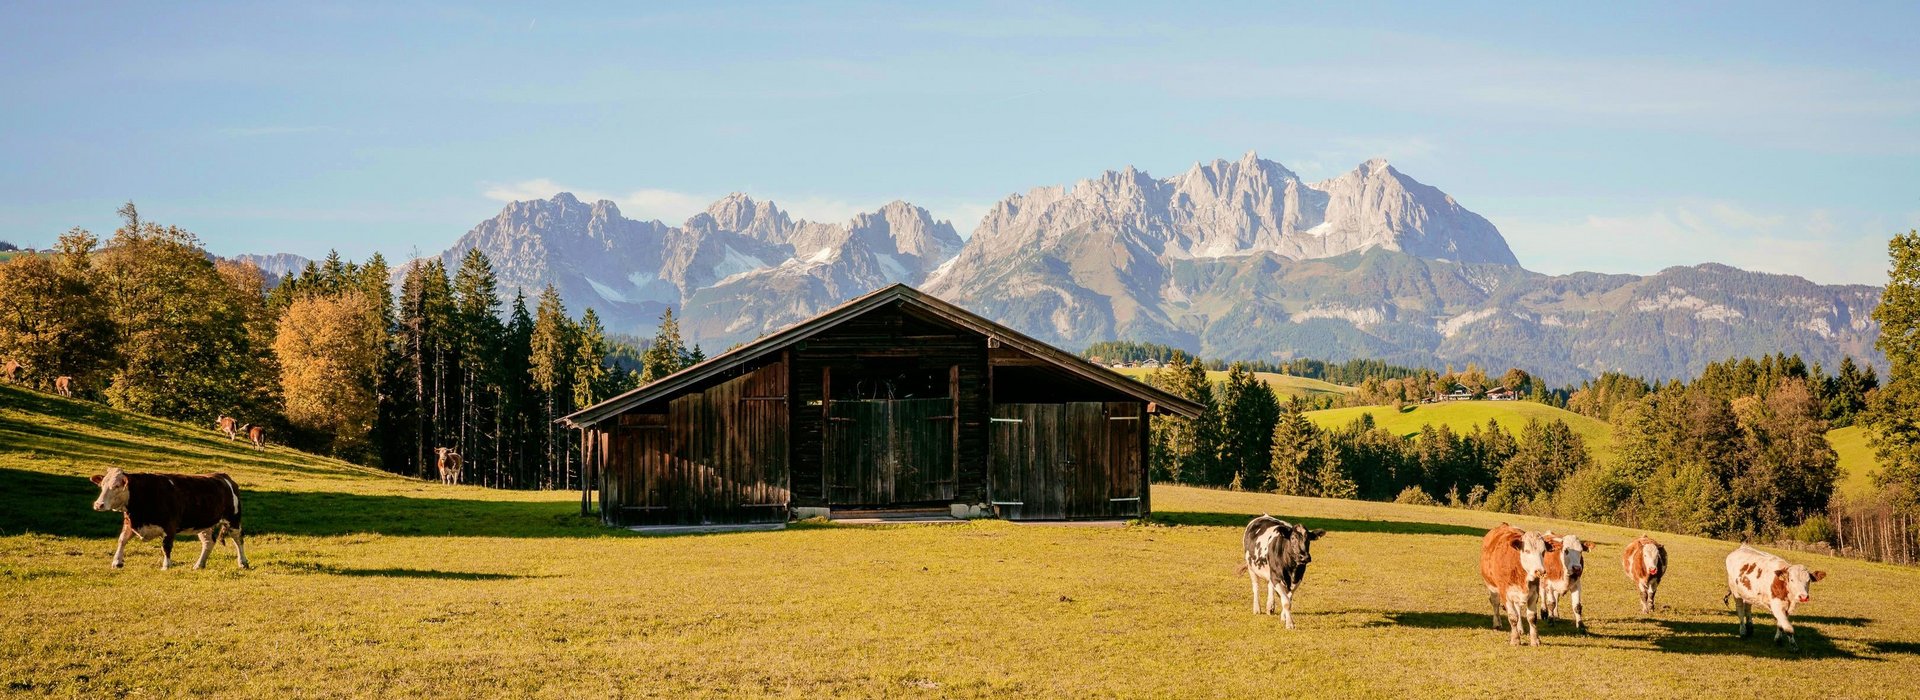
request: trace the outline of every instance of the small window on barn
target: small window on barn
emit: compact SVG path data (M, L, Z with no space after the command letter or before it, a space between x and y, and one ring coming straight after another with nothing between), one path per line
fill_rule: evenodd
M913 360L879 360L867 359L860 368L834 368L832 376L832 400L839 401L950 398L950 371L948 367L928 368Z

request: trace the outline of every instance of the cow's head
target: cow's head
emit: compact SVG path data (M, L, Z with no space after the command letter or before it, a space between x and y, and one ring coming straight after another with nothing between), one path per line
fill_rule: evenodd
M1777 595L1783 592L1790 609L1794 605L1810 601L1810 587L1812 583L1824 580L1826 571L1809 571L1805 565L1793 565L1787 568L1776 570L1775 575L1776 579L1775 586Z
M446 447L436 447L436 453L438 457L444 460L449 452L450 452L450 448Z
M1577 578L1583 572L1584 566L1583 553L1592 549L1592 544L1580 540L1577 535L1569 534L1549 542L1556 548L1561 559L1561 563L1569 578Z
M1324 536L1325 531L1320 529L1309 529L1301 524L1294 524L1287 534L1284 546L1294 562L1303 565L1311 562L1310 546L1312 541Z
M1649 577L1661 574L1660 567L1661 551L1659 546L1651 542L1645 542L1638 552L1643 568Z
M1534 584L1543 576L1545 567L1545 556L1554 549L1554 544L1539 533L1527 531L1519 538L1512 541L1511 546L1519 552L1519 562L1526 575L1528 585Z
M89 480L100 487L101 491L92 506L95 511L124 511L129 498L129 479L121 468L109 468L105 474L92 476Z

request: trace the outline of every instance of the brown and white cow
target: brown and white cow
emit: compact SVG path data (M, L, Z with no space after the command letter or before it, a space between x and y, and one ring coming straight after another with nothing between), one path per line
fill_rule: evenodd
M1543 536L1555 550L1543 558L1545 566L1542 578L1542 619L1551 620L1559 616L1558 604L1563 597L1568 599L1571 605L1576 630L1584 632L1583 607L1581 603L1582 589L1582 576L1584 572L1584 553L1592 549L1592 544L1581 540L1576 534L1557 535L1549 531Z
M1622 555L1623 566L1628 577L1634 583L1639 594L1643 614L1649 614L1655 611L1655 599L1659 585L1667 569L1667 556L1664 547L1648 536L1642 534L1628 544Z
M1510 644L1518 645L1524 624L1530 645L1538 645L1536 609L1540 597L1541 581L1546 567L1545 559L1554 546L1538 533L1524 531L1502 522L1487 533L1483 540L1481 571L1489 593L1494 629L1499 629L1501 613L1507 614L1510 632Z
M202 569L216 540L232 536L240 569L250 568L244 550L240 499L236 483L224 473L200 475L127 473L117 467L90 478L101 490L93 505L95 511L117 511L123 513L123 525L111 564L116 569L124 565L124 550L129 539L137 535L144 540L160 536L163 552L161 569L170 569L174 536L182 534L196 534L202 547L193 568Z
M1791 564L1780 557L1743 545L1727 556L1728 590L1727 598L1734 600L1740 621L1738 636L1747 637L1752 633L1752 607L1762 606L1772 613L1776 624L1775 644L1780 644L1783 636L1788 647L1797 651L1797 644L1789 617L1798 604L1810 601L1810 585L1827 577L1824 571L1809 571L1806 566Z
M55 378L54 385L56 392L62 396L72 398L72 393L71 386L72 380L71 376L62 375Z
M239 425L236 419L222 414L216 421L216 428L227 435L230 441L237 439Z
M1325 531L1286 522L1266 514L1250 521L1243 536L1244 558L1242 568L1247 571L1252 588L1254 613L1261 614L1260 592L1262 580L1266 582L1267 594L1265 614L1272 615L1276 592L1280 599L1282 617L1286 628L1294 629L1291 613L1291 603L1311 560L1311 543L1325 535Z
M21 366L19 362L12 360L8 360L4 364L0 364L0 378L3 378L8 384L15 383Z
M242 425L240 430L246 434L252 445L257 450L264 451L265 447L265 442L264 427L250 424Z
M437 466L440 479L443 484L454 485L461 483L462 471L462 459L460 453L450 448L440 446L437 450Z

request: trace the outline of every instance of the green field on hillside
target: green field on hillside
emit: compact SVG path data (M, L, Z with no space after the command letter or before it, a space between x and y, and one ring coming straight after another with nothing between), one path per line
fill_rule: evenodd
M1867 496L1874 491L1873 476L1878 470L1878 461L1872 447L1868 444L1865 429L1856 425L1829 431L1826 436L1830 445L1838 455L1838 464L1842 475L1837 492L1851 496Z
M1302 396L1339 395L1353 391L1353 388L1316 379L1266 372L1255 372L1255 377L1265 382L1280 396ZM1114 371L1142 381L1154 370L1139 368L1123 368ZM1207 375L1210 381L1218 383L1225 383L1228 372L1208 370Z
M1802 653L1735 637L1719 561L1735 544L1669 535L1672 561L1659 613L1643 619L1617 559L1630 530L1451 509L1155 487L1155 521L1123 527L1048 527L985 521L957 525L866 527L805 523L777 532L658 537L607 529L577 516L577 494L505 492L420 482L278 448L257 454L210 431L0 387L0 630L0 685L19 695L259 697L457 695L564 697L624 695L944 696L1519 697L1549 692L1577 697L1696 697L1752 687L1785 696L1900 697L1920 681L1920 569L1795 554L1793 558L1830 572L1798 616ZM96 489L84 478L112 465L138 471L228 471L243 486L253 571L236 571L230 547L217 551L206 570L157 570L158 544L135 541L121 571L107 567L119 516L89 510ZM1502 519L1593 539L1585 604L1591 635L1549 625L1538 649L1508 647L1506 633L1494 631L1477 567L1480 534ZM1247 579L1236 572L1243 523L1263 511L1326 529L1295 607L1298 630L1251 612ZM189 562L197 545L189 539L176 552Z
M1548 421L1556 419L1566 422L1586 443L1597 462L1611 458L1611 427L1599 420L1536 402L1526 401L1486 401L1482 400L1419 404L1397 411L1391 406L1349 407L1310 412L1306 415L1317 425L1326 428L1343 427L1370 413L1379 427L1406 436L1417 434L1424 425L1445 425L1458 434L1466 432L1476 425L1484 427L1489 420L1497 420L1504 429L1517 435L1530 419Z

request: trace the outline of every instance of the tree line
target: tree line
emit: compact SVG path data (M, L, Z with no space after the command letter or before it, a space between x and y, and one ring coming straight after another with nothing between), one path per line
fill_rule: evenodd
M669 312L652 344L641 350L612 342L592 308L573 318L551 285L532 304L519 292L504 304L491 263L481 251L469 251L452 271L435 258L408 263L395 295L389 265L379 253L358 264L334 254L271 286L257 266L208 256L191 232L142 220L131 202L119 211L125 223L104 243L82 228L68 231L49 252L13 256L0 266L0 359L20 362L23 381L46 389L59 376L71 377L79 395L128 410L205 425L224 415L268 428L272 440L417 477L433 473L437 447L460 450L470 482L505 488L570 488L579 486L577 447L554 421L563 415L703 359L699 349L686 347ZM639 358L633 370L615 365L613 356Z

